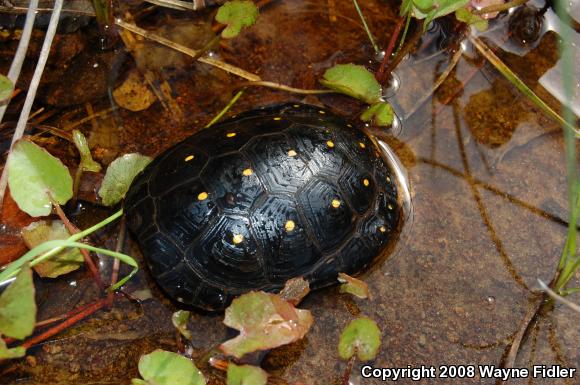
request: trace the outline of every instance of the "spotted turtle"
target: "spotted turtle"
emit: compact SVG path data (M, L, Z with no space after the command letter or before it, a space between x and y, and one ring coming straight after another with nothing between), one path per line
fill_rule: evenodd
M128 226L137 239L153 277L170 298L186 305L208 310L222 310L234 297L251 290L278 291L289 278L303 276L316 289L337 282L337 273L358 274L383 253L397 236L402 221L396 181L375 140L326 109L302 104L284 104L250 111L207 129L198 132L164 152L148 165L132 184L124 203Z

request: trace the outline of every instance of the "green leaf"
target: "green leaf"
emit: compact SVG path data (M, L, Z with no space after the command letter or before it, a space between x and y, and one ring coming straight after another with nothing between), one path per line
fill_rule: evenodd
M29 266L25 265L13 281L0 296L0 334L17 339L22 339L28 336L33 332L36 320L36 315L35 292L32 277L32 273Z
M378 126L391 126L393 122L394 118L394 112L390 104L385 102L377 102L369 107L366 111L361 114L361 120L368 122L372 120Z
M174 326L179 331L181 335L187 339L191 339L191 332L187 329L187 325L190 315L190 311L178 310L172 314L172 322Z
M361 361L368 361L376 358L381 341L381 333L376 323L372 320L366 317L362 317L352 321L343 331L341 334L338 348L340 357L345 360L349 359L356 353L358 357Z
M465 7L459 9L455 11L455 17L460 21L473 26L480 31L485 31L488 27L488 20L481 17L481 16L473 14Z
M72 179L68 170L59 159L49 154L46 150L27 140L20 140L13 147L8 157L7 165L8 169L8 181L11 194L21 210L34 217L50 215L52 208L51 197L60 204L66 203L72 196Z
M55 278L73 271L81 267L84 262L84 258L78 248L67 248L49 259L43 262L36 264L33 268L39 276L44 277ZM46 241L53 240L61 240L68 239L71 235L66 228L63 222L59 220L47 221L42 220L32 223L23 229L21 233L24 241L28 248L31 249Z
M124 155L118 158L111 163L108 168L98 193L101 198L104 205L111 206L116 204L123 199L129 189L134 178L151 162L152 158L136 153Z
M372 73L367 70L364 66L352 64L338 64L326 70L320 83L329 88L336 91L350 96L370 104L378 102L381 95L381 87Z
M151 353L142 356L138 365L138 369L141 376L145 381L138 379L132 379L133 384L166 385L205 385L206 381L203 375L195 366L192 361L176 353L160 350L156 350Z
M219 8L215 18L217 22L228 25L222 32L221 36L226 39L236 37L241 32L242 28L251 26L255 23L259 13L258 9L252 1L245 1L236 0L232 1L228 1Z
M353 295L359 298L364 299L369 298L370 296L368 285L364 282L348 275L340 272L337 280L343 284L340 287L340 293L348 293Z
M95 172L99 172L101 169L101 165L93 160L88 144L86 137L78 130L73 130L72 137L75 145L80 154L80 163L79 167L84 171Z
M245 354L251 352L270 349L288 344L304 337L313 323L312 314L306 310L297 309L289 303L281 299L278 295L261 292L249 292L234 300L225 312L224 324L241 332L233 339L227 341L221 345L220 349L229 355L239 358Z
M250 365L237 365L232 362L228 363L227 376L227 385L264 385L267 383L268 375L265 371L258 367Z
M460 8L461 8L468 4L470 0L437 0L433 2L435 8L428 12L425 18L424 29L426 29L431 21L437 18L444 16L453 12Z
M0 361L6 359L10 359L19 358L25 356L26 352L26 349L22 347L17 347L10 349L7 348L6 344L2 338L0 338Z
M436 3L438 3L434 0L413 0L413 5L417 8L424 13L428 13L429 12L434 8Z
M9 78L5 76L0 74L0 103L4 102L10 98L14 90L14 85Z

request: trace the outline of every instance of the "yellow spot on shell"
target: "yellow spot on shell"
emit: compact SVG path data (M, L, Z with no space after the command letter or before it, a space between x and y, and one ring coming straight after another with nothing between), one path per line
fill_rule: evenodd
M242 242L243 242L244 238L243 235L239 234L235 234L232 239L234 244L238 244Z
M235 132L229 132L231 133L227 133L226 136L229 138L231 138L237 135L236 134Z
M298 104L294 104L293 106L294 108L298 108L301 106Z
M249 176L253 174L253 170L249 168L248 168L244 170L243 170L242 174L245 176Z
M387 176L386 179L386 181L390 183L391 182L391 178Z
M347 127L352 128L353 126L351 124L347 124Z
M392 210L393 208L394 207L390 204L387 205L389 206L387 206L389 210Z
M288 156L293 157L297 155L297 152L294 150L289 150L288 152Z
M188 162L194 159L194 155L190 155L188 156L184 159L186 162Z
M341 201L340 200L334 199L331 203L332 207L336 208L340 207L341 203Z
M318 112L323 115L327 113L326 112L322 110L319 110Z
M285 224L285 230L288 232L290 232L294 230L295 226L295 222L291 220L288 220Z
M360 148L364 149L365 147L366 149L366 145L364 143L360 142L359 143Z
M379 229L379 231L384 233L385 231L386 233L386 229L385 226L380 226Z
M202 201L208 198L208 193L206 192L202 192L200 193L199 193L197 198L198 198L199 201Z
M327 146L331 148L335 147L334 146L334 143L333 142L329 140L329 141L326 142Z
M364 180L363 178L363 182L364 186L367 186L367 188L370 184L369 180L365 178Z
M283 118L279 117L274 117L273 120L278 121L279 121Z

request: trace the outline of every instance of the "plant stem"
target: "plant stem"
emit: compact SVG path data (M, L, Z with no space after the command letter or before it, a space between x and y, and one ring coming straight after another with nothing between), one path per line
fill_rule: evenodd
M21 267L27 262L31 262L31 266L49 258L57 254L69 246L52 246L58 241L48 241L30 250L17 260L7 265L4 270L0 274L0 284L19 273ZM73 242L79 240L105 226L122 216L123 210L121 209L102 221L78 233L71 236L66 240ZM40 257L36 258L37 255L43 253Z
M203 128L208 128L220 120L231 108L243 94L245 90L241 89L243 90L238 91L225 107Z
M367 24L363 14L360 8L357 0L353 0L353 3L360 18L362 22L364 28L366 32L376 54L379 54L380 51L378 45L377 45L373 36Z
M38 0L31 0L27 12L24 26L17 49L11 64L7 77L11 80L12 84L16 85L25 59L29 44L33 26L37 12ZM0 106L0 122L1 122L9 103L9 100Z
M56 33L57 28L63 4L63 0L55 0L53 12L51 16L49 24L33 76L31 80L25 101L21 111L17 125L12 139L11 148L17 140L22 138L32 107L49 54L53 39ZM0 208L3 208L3 201L7 185L7 167L4 167L0 180Z
M521 5L525 3L530 0L515 0L507 3L491 5L478 10L474 10L472 13L476 15L480 15L489 13L506 11L510 9Z
M579 131L559 115L539 97L504 63L496 56L494 52L477 37L470 35L469 39L474 46L503 76L549 116L559 124L575 133L579 133Z
M378 82L382 84L390 74L385 74L385 68L392 54L398 37L402 28L404 19L402 16L397 23L388 44L387 49L384 56L376 76Z
M104 289L104 285L99 273L98 269L94 263L88 251L84 249L79 249L84 258L85 263L89 269L99 289ZM54 208L57 214L61 220L64 224L66 228L71 235L78 234L80 231L75 225L71 223L58 203L49 195L51 200Z
M126 217L122 217L120 223L118 234L117 243L114 251L118 253L122 251L125 240L126 230ZM113 267L111 277L111 286L113 286L117 283L118 279L119 272L120 266L120 259L115 259L113 263ZM111 308L113 304L115 292L111 291L108 294L108 307Z
M80 312L61 323L41 334L37 336L31 338L23 342L21 346L27 349L39 343L44 341L60 332L65 329L73 325L104 307L108 302L106 298L99 300L91 305L87 307Z

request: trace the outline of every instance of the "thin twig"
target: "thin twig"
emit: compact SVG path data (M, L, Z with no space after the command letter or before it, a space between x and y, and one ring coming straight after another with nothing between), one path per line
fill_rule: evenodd
M301 89L292 87L278 83L274 82L266 81L253 81L251 82L247 82L240 84L240 87L253 86L262 86L294 93L301 94L323 94L334 93L337 91L330 90L314 89L316 90Z
M73 325L104 307L107 303L107 299L105 298L99 300L72 317L41 334L30 339L25 341L21 346L27 349L44 341L53 336L57 334L63 330Z
M14 85L16 85L26 56L35 19L38 4L38 0L31 0L28 9L25 21L25 23L16 52L13 59L7 76ZM0 122L1 122L7 108L9 101L0 107ZM16 95L14 93L12 97Z
M63 4L63 0L55 0L54 8L39 57L37 63L27 94L18 122L12 139L11 146L17 141L22 138L36 95L45 66L47 61L54 36L55 36ZM3 208L3 201L7 185L7 167L4 167L0 180L0 208Z
M197 54L197 51L188 47L181 45L163 37L132 24L123 21L117 18L116 24L121 27L134 33L180 52L194 58ZM204 63L211 65L250 81L259 81L262 79L257 75L253 74L240 68L219 60L207 57L202 57L197 60Z

